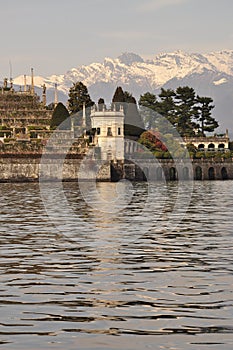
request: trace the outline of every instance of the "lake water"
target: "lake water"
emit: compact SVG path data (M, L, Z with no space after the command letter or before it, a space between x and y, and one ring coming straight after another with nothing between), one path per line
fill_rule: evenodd
M188 206L186 195L189 191L189 182L180 196L184 204L171 217L178 188L178 183L154 183L149 192L147 183L124 184L118 185L119 199L114 201L117 184L105 183L96 184L101 198L93 191L84 188L85 201L76 183L65 183L62 194L56 184L44 184L43 189L48 201L43 203L39 184L0 184L1 207L0 304L0 349L25 350L54 349L122 349L131 350L154 349L233 349L233 198L233 181L213 182L195 182L191 201ZM183 217L182 222L174 219Z

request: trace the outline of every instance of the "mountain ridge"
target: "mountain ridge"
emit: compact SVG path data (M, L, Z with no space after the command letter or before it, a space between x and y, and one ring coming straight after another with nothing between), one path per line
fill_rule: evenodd
M158 94L162 87L175 89L179 86L189 85L193 87L197 93L206 96L213 97L216 107L213 114L225 128L229 122L229 118L233 118L233 104L231 91L233 91L233 50L223 50L215 52L205 53L189 53L179 50L176 51L166 53L162 52L157 54L150 58L144 58L136 53L128 52L123 53L116 58L106 57L102 63L94 62L88 65L82 65L76 68L72 68L63 74L59 75L54 74L47 77L35 76L34 80L37 87L41 87L42 84L46 84L50 96L52 96L51 92L54 88L54 84L57 83L62 102L65 102L70 88L74 82L81 81L88 87L91 96L93 100L97 101L99 97L103 97L108 102L110 102L115 89L119 84L125 90L129 91L138 99L140 95L148 91ZM23 77L19 76L14 79L14 83L18 85L22 85Z

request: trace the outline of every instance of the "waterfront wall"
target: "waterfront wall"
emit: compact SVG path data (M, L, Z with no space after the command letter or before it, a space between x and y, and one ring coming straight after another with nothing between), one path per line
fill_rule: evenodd
M77 181L78 179L85 180L91 176L87 176L87 172L92 171L92 168L82 170L81 164L83 157L82 155L73 155L66 157L63 161L63 155L55 154L57 155L47 155L41 163L41 155L37 154L31 155L22 154L18 155L5 155L0 158L0 182L35 182L39 181L39 176L44 180L50 180L54 181L58 180L69 181ZM110 164L102 164L97 175L97 180L102 181L110 181L111 177Z
M182 159L183 160L156 160L156 162L148 160L140 160L136 162L132 161L127 161L123 166L123 172L125 178L131 180L135 179L143 181L143 180L152 181L164 180L168 181L181 180L222 180L233 179L233 163L232 159L228 160L219 160L217 161L213 159L209 160L194 160L190 161ZM135 166L135 163L140 164Z
M146 160L138 162L128 161L124 163L120 162L115 164L105 163L100 169L97 176L97 181L117 181L123 178L130 180L149 181L168 180L220 180L233 179L233 160L223 160L219 161L211 160L193 160L192 163L184 161L160 160L155 163ZM86 179L91 177L86 174L93 169L86 168L80 171L80 165L83 158L80 154L72 157L66 157L63 164L62 157L57 156L48 156L43 162L43 166L41 166L41 159L39 155L5 155L0 158L0 182L21 182L38 181L40 172L42 171L44 179L51 180L76 181L79 179ZM139 165L134 164L139 162Z

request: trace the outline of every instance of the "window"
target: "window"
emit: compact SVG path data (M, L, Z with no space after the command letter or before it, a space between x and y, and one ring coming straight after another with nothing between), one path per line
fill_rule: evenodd
M107 132L107 136L114 136L112 134L111 127L108 127Z
M213 151L214 151L215 147L216 146L212 143L211 142L208 146L208 150Z
M118 135L121 135L121 128L118 128Z
M97 129L97 136L98 134L99 136L101 131L99 127Z
M198 147L199 150L204 150L205 146L204 144L199 144Z
M225 147L225 145L223 143L218 145L218 150L223 151L224 151Z

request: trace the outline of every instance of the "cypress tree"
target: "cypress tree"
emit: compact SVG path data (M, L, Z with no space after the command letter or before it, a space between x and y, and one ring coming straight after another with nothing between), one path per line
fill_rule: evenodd
M50 128L52 129L56 128L60 126L63 130L69 130L71 126L70 125L70 120L66 118L69 118L69 113L66 107L60 102L59 102L53 112L50 124ZM64 125L60 125L66 120L68 121L63 124Z
M193 120L194 120L195 114L195 107L194 109L195 101L195 93L194 89L187 86L183 87L178 87L176 90L176 94L175 98L177 122L176 124L177 130L180 134L182 136L193 136L195 135L195 131L194 131L197 126Z
M132 94L127 91L123 91L122 87L117 87L112 100L112 104L116 105L116 110L119 111L120 107L120 105L122 105L124 109L125 118L124 125L124 134L127 136L134 136L139 137L140 135L144 130L144 126L140 115L138 111L136 100L132 95Z
M144 125L141 117L138 110L136 100L132 95L128 94L128 92L125 92L126 107L125 118L124 128L126 137L127 136L134 136L139 137L144 130Z

